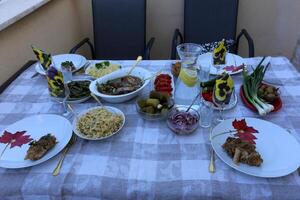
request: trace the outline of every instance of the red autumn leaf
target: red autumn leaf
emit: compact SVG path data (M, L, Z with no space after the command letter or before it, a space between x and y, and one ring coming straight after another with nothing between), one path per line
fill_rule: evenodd
M243 132L245 133L238 133L234 135L240 138L240 139L249 143L254 144L255 144L255 141L253 140L258 139L251 133Z
M254 140L257 139L253 134L256 133L258 133L258 131L252 127L247 126L245 119L243 119L239 121L235 119L232 123L232 126L236 129L237 133L238 134L234 134L242 140L249 143L254 144L255 144Z
M17 131L17 132L13 134L7 131L4 131L3 135L0 138L0 143L9 144L10 144L10 148L17 146L21 147L24 144L26 144L33 140L34 139L30 138L30 135L23 135L27 132L25 131Z

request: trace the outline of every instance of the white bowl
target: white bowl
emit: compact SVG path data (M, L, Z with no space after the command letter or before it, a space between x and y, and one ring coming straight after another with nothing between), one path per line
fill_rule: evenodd
M104 106L107 110L112 112L114 113L122 116L123 120L122 124L118 130L110 135L104 137L96 138L91 138L87 137L78 130L77 127L78 119L80 119L83 115L92 110L98 109L103 107L98 106L96 107L90 108L79 113L74 119L72 124L74 133L79 137L83 139L90 140L102 140L111 137L119 132L123 127L125 123L125 117L124 113L120 110L114 107L106 106Z
M101 93L97 90L97 83L100 84L105 83L110 80L122 77L127 75L127 74L130 69L130 67L128 68L123 68L117 71L111 73L95 80L91 82L90 87L89 87L91 92L97 96L101 97L104 100L111 103L119 103L127 101L135 97L140 94L143 89L150 81L148 78L152 75L148 70L138 67L137 67L132 71L130 75L132 75L138 77L143 80L147 79L139 89L130 93L119 95L109 95Z

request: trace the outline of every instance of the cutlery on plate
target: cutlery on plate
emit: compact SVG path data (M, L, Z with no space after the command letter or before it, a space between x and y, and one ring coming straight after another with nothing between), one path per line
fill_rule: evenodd
M194 104L200 95L202 93L199 92L193 100L189 107L188 107L186 111L187 113Z
M210 156L209 171L210 173L214 173L215 171L215 153L211 145ZM212 125L210 129L210 133L209 138L211 143L212 137L212 128L213 130Z
M88 61L83 65L84 66L79 69L74 71L73 70L73 74L80 74L85 73L85 70L90 66L91 62L89 61Z
M99 98L95 95L92 93L91 94L91 95L97 102L102 108L103 106L103 105Z
M52 174L53 176L57 176L60 172L64 159L67 153L72 146L76 141L76 139L77 137L73 134L69 142L65 148L64 149L57 165L53 171Z
M78 117L72 106L69 104L67 104L67 108L71 111L74 116L78 119Z
M138 56L135 62L132 66L128 73L126 74L129 75L130 75L133 70L142 59L143 59L142 56Z
M155 77L161 73L163 71L161 70L151 76L149 77L144 79L143 81L146 82L144 81L149 80Z

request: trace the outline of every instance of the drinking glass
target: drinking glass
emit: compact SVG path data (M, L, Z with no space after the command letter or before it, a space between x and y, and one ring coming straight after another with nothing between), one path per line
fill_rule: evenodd
M65 94L64 94L65 96L62 103L64 108L64 112L63 114L64 116L68 116L70 113L67 107L66 100L67 102L67 100L70 96L70 90L68 86L68 85L72 80L72 73L71 69L64 68L62 67L61 71L63 75L64 89Z
M219 114L217 118L216 116L216 121L219 122L220 122L224 121L224 117L223 113L225 106L229 104L232 98L231 99L232 95L235 95L235 91L233 87L233 90L231 94L226 94L230 96L226 98L230 98L229 99L228 101L219 101L215 99L215 89L216 91L215 87L214 87L212 99L214 104L219 107Z
M205 82L209 80L210 70L211 64L207 63L209 64L202 64L200 67L200 71L199 75L200 79L201 82Z
M224 102L217 101L215 98L215 89L214 87L212 99L214 104L220 108L219 110L219 114L216 118L217 123L218 122L220 122L224 121L223 113L224 107L225 106Z
M200 126L204 128L206 128L210 127L212 123L213 113L213 107L212 103L210 103L207 105L206 106L203 102L200 108Z

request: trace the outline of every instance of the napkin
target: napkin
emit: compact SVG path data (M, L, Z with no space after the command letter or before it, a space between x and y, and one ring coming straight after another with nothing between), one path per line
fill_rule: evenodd
M216 65L220 65L225 64L226 60L225 61L227 49L226 46L226 42L224 38L223 40L219 42L218 46L215 49L214 47L213 54L213 64Z
M48 83L48 88L49 92L52 97L63 98L65 97L65 92L63 75L61 71L59 71L54 67L52 66L51 65L47 71L46 75Z
M224 74L221 78L217 79L216 82L214 90L214 99L215 103L220 105L224 104L228 104L230 101L231 96L234 89L234 84L233 80L229 74Z
M48 54L41 50L36 48L37 47L31 46L32 49L37 58L41 65L44 70L47 71L50 66L52 63L52 59L51 54Z

